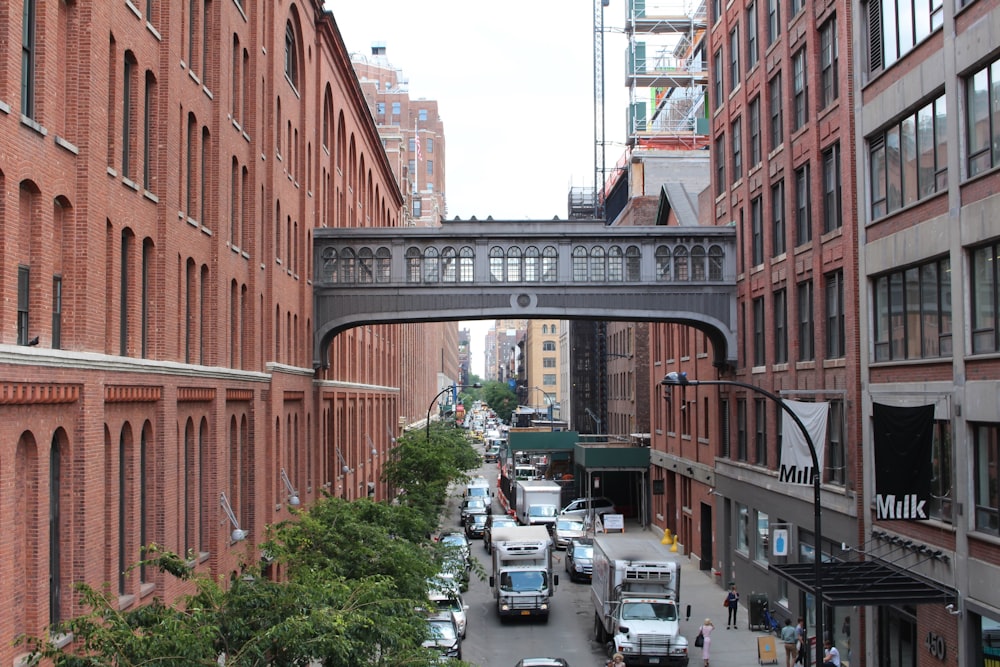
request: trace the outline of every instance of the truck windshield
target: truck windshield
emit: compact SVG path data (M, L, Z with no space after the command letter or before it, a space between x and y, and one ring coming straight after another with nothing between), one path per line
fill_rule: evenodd
M642 602L627 602L622 605L620 617L622 621L631 620L652 620L677 621L676 605L672 603Z
M514 571L501 574L500 585L501 590L508 592L539 592L548 589L548 577L546 572L542 571Z
M557 508L553 505L533 505L529 507L528 515L532 517L555 517L557 513Z

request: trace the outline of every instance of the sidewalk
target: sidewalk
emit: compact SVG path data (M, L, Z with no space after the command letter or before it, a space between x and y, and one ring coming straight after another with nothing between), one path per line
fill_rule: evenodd
M758 664L758 637L770 637L777 663L769 662L763 663L785 667L785 650L778 638L763 631L752 631L748 630L749 616L745 603L749 598L749 592L741 591L741 603L737 610L737 629L726 629L728 609L723 606L725 591L711 570L700 570L697 561L682 554L676 554L678 562L681 566L681 609L682 619L686 617L688 604L691 608L690 618L681 622L681 631L689 641L690 667L702 667L702 649L694 646L694 638L706 618L711 618L715 628L711 636L710 655L711 667L747 667ZM654 528L643 529L630 524L627 529L632 536L640 536L659 541L663 538L662 532Z

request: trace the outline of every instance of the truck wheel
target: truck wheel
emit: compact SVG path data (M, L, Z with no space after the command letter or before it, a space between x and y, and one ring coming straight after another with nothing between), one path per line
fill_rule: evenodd
M605 637L605 633L602 621L597 613L595 613L594 628L594 637L595 641L599 644L604 644L606 640Z

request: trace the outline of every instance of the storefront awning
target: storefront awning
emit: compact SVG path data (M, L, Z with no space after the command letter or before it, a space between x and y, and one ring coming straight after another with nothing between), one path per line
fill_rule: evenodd
M839 562L823 562L822 567L822 595L826 605L835 606L952 603L957 602L957 596L954 590L892 565L877 558L861 561ZM815 594L815 567L813 563L796 563L792 564L771 564L769 569L790 583L811 594Z

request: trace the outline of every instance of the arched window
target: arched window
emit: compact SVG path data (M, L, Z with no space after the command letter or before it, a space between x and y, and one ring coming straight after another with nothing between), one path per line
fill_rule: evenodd
M424 282L429 283L437 283L439 279L439 252L435 247L430 247L425 250L423 264Z
M540 254L538 248L534 246L530 246L525 249L524 257L524 280L527 282L538 282L540 279Z
M49 619L50 625L56 626L62 619L61 613L62 601L61 593L62 575L62 505L61 501L62 489L62 449L60 438L65 435L61 428L53 436L50 453L49 480Z
M722 248L717 245L712 245L709 249L708 259L709 267L709 280L714 281L719 281L723 280L724 253Z
M608 249L608 280L612 282L621 282L624 278L624 259L622 249L618 246L613 246Z
M548 326L547 324L543 324L542 329L542 333L544 334L548 334Z
M590 262L590 273L589 280L595 282L604 282L606 279L606 260L605 249L600 246L596 246L591 249Z
M522 282L522 252L520 248L516 246L512 246L507 250L506 269L506 282Z
M689 280L688 249L684 246L677 246L674 251L673 262L674 260L674 278L678 281L685 281Z
M459 282L474 282L474 251L470 246L464 246L460 252Z
M345 248L340 253L341 282L349 284L355 282L356 255L354 250L350 248Z
M543 249L542 270L542 278L543 282L555 282L558 278L558 272L557 268L558 260L558 254L556 248L552 246L547 246Z
M291 21L286 22L284 53L284 72L289 82L294 88L298 89L298 43L296 34Z
M407 283L421 283L421 264L422 258L420 250L415 247L409 247L405 254Z
M661 245L656 247L655 254L656 276L657 280L663 280L668 281L672 279L671 262L671 254L670 249L666 246Z
M338 280L338 256L335 248L331 247L325 247L322 252L323 270L324 281L335 284Z
M453 283L457 281L457 253L455 249L449 246L443 249L441 259L441 266L442 282Z
M377 283L388 283L391 279L391 253L389 249L385 247L380 247L376 250L375 257L375 278Z
M638 247L633 245L627 247L625 255L625 280L629 282L636 282L640 280L641 276L641 253Z
M374 255L370 247L364 247L359 250L358 257L358 283L369 284L374 282Z
M586 282L588 277L588 251L582 246L575 246L572 252L572 270L574 282Z
M697 281L704 281L706 278L706 257L705 248L700 245L695 245L691 251L691 279Z
M490 282L502 282L504 277L504 253L502 248L495 246L489 250Z

